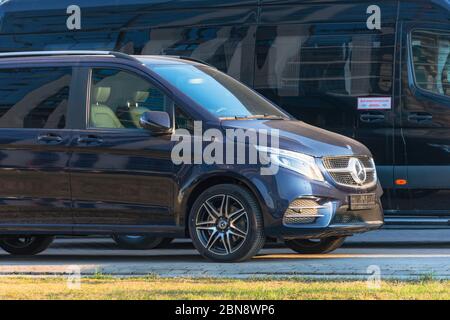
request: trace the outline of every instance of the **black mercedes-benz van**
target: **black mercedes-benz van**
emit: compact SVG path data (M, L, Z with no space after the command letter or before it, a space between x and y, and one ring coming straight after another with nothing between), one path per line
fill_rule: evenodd
M269 236L283 239L290 248L302 253L325 253L340 247L346 236L379 228L384 223L380 198L382 193L370 151L358 141L297 121L259 94L215 68L194 61L163 56L134 56L113 52L55 52L0 53L0 247L13 254L35 254L45 249L56 235L144 235L169 238L190 236L201 255L216 261L243 261L255 255ZM259 155L260 161L252 160L252 154Z
M90 0L66 1L38 0L12 0L0 3L0 51L61 50L113 50L133 54L161 54L193 57L207 62L258 91L297 118L310 124L351 137L365 144L374 155L381 183L385 191L383 201L387 224L449 227L450 217L450 101L449 93L450 47L450 3L445 0L386 0L382 1L318 0L190 0L186 1L144 0Z

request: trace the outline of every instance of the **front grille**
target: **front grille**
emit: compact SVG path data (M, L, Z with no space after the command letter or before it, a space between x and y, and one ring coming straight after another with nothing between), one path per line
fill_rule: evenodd
M285 225L294 224L304 224L313 223L317 218L321 216L319 213L319 209L322 208L314 199L295 199L290 205L288 209L285 213L283 217L283 222Z
M365 156L341 156L337 157L327 157L323 158L323 164L326 170L336 184L356 188L365 188L373 186L376 184L377 180L375 165L372 158Z
M326 169L328 169L347 168L349 161L350 158L356 158L360 160L364 165L366 167L373 167L372 158L367 156L339 156L337 157L325 157L324 160L324 165Z

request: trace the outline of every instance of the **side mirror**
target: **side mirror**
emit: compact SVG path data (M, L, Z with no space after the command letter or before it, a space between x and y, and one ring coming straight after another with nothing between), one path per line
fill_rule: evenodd
M161 134L170 133L172 130L169 114L167 112L157 111L145 111L140 117L140 124L142 127L151 131L154 133Z

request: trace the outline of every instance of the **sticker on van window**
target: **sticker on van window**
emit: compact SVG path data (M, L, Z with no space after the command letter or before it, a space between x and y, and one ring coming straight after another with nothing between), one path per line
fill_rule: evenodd
M371 98L358 98L358 110L390 110L391 108L391 97L375 97Z

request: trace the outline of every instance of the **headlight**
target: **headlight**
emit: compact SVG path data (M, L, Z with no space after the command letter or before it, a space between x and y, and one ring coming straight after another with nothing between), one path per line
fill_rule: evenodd
M272 148L260 146L256 147L259 152L263 152L267 154L271 161L272 165L277 165L288 169L294 171L307 177L313 180L324 181L324 178L320 170L315 161L314 157L304 154L300 153L276 148Z

